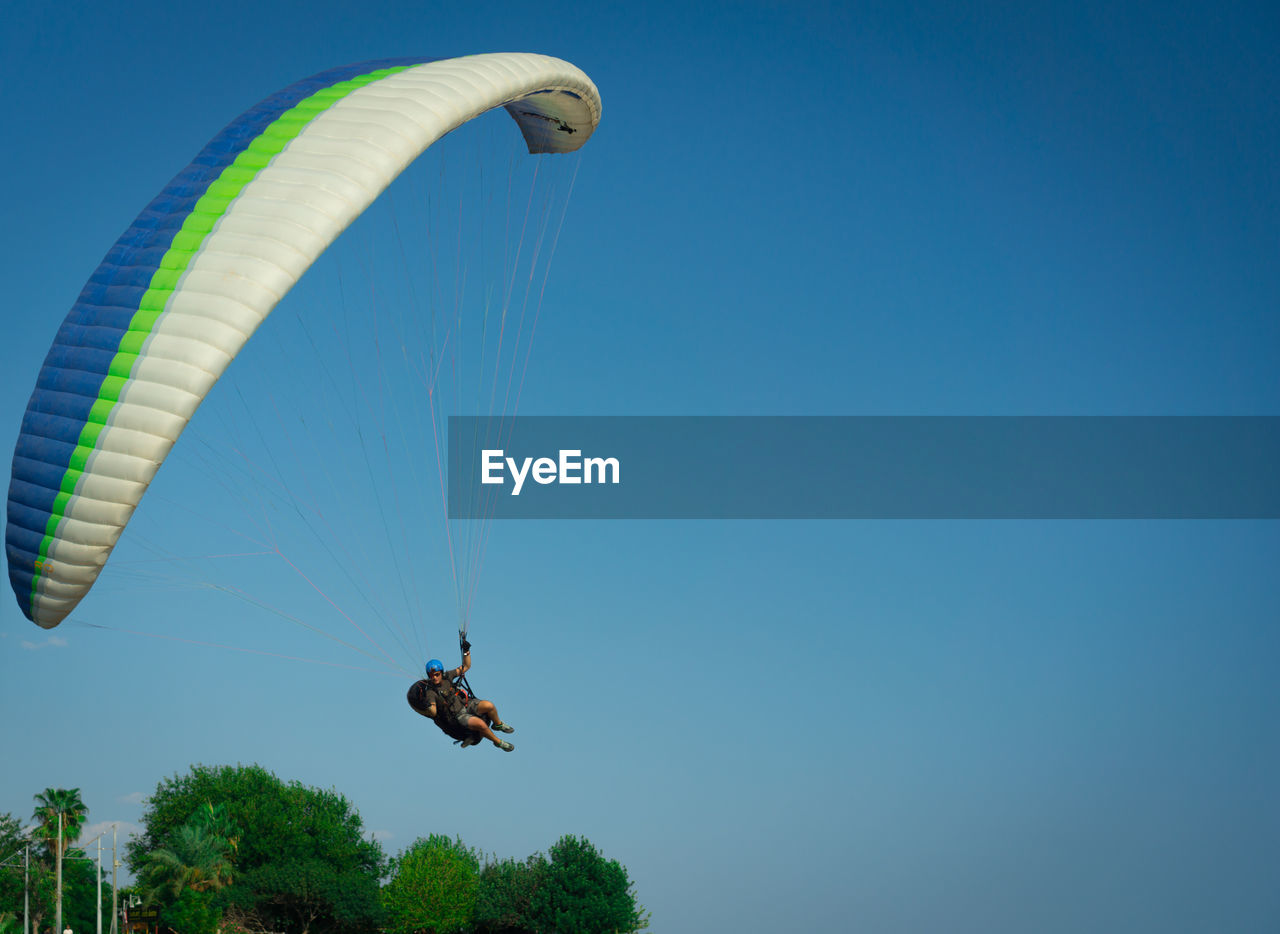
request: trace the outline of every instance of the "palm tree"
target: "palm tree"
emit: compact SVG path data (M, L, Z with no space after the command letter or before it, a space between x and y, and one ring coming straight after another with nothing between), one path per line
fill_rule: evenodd
M65 853L67 846L77 840L83 827L87 813L87 808L81 798L79 789L62 789L49 788L33 797L37 804L33 817L40 822L36 835L43 839L49 851L56 859ZM59 839L59 815L61 815L62 833Z
M216 805L207 800L191 818L190 823L201 827L211 835L223 839L229 851L228 858L233 861L238 848L239 837L237 828L229 815L225 804L221 803Z
M173 833L166 845L149 853L141 874L141 881L146 891L146 898L149 903L160 895L167 893L176 899L184 889L202 892L215 890L231 882L232 865L227 856L228 844L226 839L210 831L200 822L193 820Z

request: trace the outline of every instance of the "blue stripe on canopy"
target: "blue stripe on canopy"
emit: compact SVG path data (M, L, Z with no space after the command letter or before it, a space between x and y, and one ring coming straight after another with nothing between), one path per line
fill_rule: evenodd
M383 68L420 64L436 59L399 58L365 62L327 70L271 95L229 124L183 169L141 213L107 253L67 315L44 362L24 416L14 456L7 512L6 548L11 582L25 614L31 619L31 588L40 546L72 454L121 342L158 267L186 218L214 180L280 115L311 94L338 83Z

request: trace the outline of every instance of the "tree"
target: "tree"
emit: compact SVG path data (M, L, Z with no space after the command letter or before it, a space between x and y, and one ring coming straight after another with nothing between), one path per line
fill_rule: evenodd
M386 914L385 929L389 934L453 934L469 929L474 915L480 871L480 855L463 844L461 840L434 834L417 840L391 863L392 877L382 892Z
M95 929L98 894L97 863L82 850L72 847L64 853L63 874L63 925L72 927L78 934L87 934ZM110 914L109 880L101 894L104 902L103 916L109 924ZM51 901L48 918L53 916L53 909ZM53 884L50 878L49 891L52 896Z
M63 923L78 931L92 930L95 921L97 908L97 870L85 853L71 846L79 837L87 816L87 809L77 789L49 788L34 797L36 807L33 815L38 822L31 835L40 845L32 850L30 870L30 910L33 930L39 930L43 922L55 914L56 886L54 864L60 852L63 860ZM59 814L62 819L62 836L58 836Z
M189 823L203 829L212 835L221 838L226 844L228 851L233 854L238 849L238 829L228 813L225 805L208 802L203 807L199 808Z
M15 920L19 931L22 927L22 914L24 907L24 873L29 835L22 829L21 822L9 814L0 816L0 866L0 916L9 916ZM46 915L52 915L54 910L54 885L53 872L42 861L42 857L47 860L47 853L38 843L30 849L30 883L31 889L30 912L33 923L36 928Z
M170 837L168 844L149 853L141 874L141 878L148 902L164 895L177 900L186 889L201 893L218 890L231 881L231 863L228 857L229 845L226 840L208 829L197 814L191 821L176 830Z
M33 797L37 805L33 815L39 823L37 836L44 841L54 859L64 853L67 846L78 839L87 814L87 808L81 798L79 789L62 789L49 788ZM61 816L61 837L59 837L59 816Z
M2 814L0 818L0 916L21 911L21 906L23 864L26 841L19 821L10 814Z
M219 927L221 913L213 902L213 897L208 891L199 891L192 888L185 888L173 903L162 912L162 920L176 934L215 934Z
M546 858L540 852L523 861L507 859L490 862L482 870L477 891L475 918L476 930L485 934L534 934L531 906L534 894L545 881L548 866Z
M92 931L94 926L98 893L95 864L81 850L71 847L64 853L63 876L63 923L78 932ZM49 921L48 928L52 928L56 895L55 873L47 853L39 854L33 847L29 869L30 877L30 910L32 931L45 930L45 921ZM13 912L18 918L20 929L23 904L23 868L20 855L16 862L11 895L0 910ZM105 914L109 919L109 891L102 894L108 906Z
M189 773L160 782L143 817L144 832L126 844L126 861L133 873L141 875L154 851L171 847L177 830L194 822L225 841L233 879L218 892L212 903L224 908L227 924L248 930L267 930L289 934L354 934L375 929L380 919L379 880L384 874L385 858L378 843L364 839L361 818L342 795L283 781L259 766L193 766Z
M15 919L19 930L21 929L21 914L23 907L23 876L26 841L19 821L10 814L2 814L0 818L0 934L8 929L4 926Z
M210 894L232 882L232 866L229 856L233 844L220 832L235 833L223 806L206 805L197 809L188 822L171 833L168 844L149 853L140 878L145 900L149 905L159 899L168 903L161 915L166 924L178 934L214 934L222 919L221 907Z
M627 871L618 861L605 859L588 840L566 834L549 849L550 858L541 884L531 894L527 926L530 930L560 934L602 934L606 932L633 932L642 930L646 922L637 903Z

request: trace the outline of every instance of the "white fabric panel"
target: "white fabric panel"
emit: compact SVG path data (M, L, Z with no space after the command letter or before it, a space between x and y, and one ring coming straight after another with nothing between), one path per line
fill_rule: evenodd
M82 553L88 560L74 562L92 566L105 560L106 554L103 550L102 545L112 545L119 533L120 529L101 523L87 521L71 517L64 517L59 526L59 534L56 543L60 548L59 559L63 553L70 553L70 546L77 545L83 549ZM54 553L52 546L49 553L52 557Z
M77 518L94 528L112 527L119 524L122 516L121 503L85 498L79 504Z
M242 196L237 203L237 209L232 230L240 232L251 231L269 235L277 235L301 249L322 251L326 244L317 232L322 225L321 219L326 213L314 205L284 197L270 197L259 187L255 187L253 192ZM287 224L297 226L299 233L295 237L292 232L271 233L274 226ZM220 227L230 222L233 218L223 218Z
M237 204L236 214L222 218L218 225L219 231L227 235L244 234L252 236L266 236L288 245L290 249L302 255L315 251L322 251L325 245L313 231L313 219L306 222L292 219L295 206L287 202L241 199Z
M93 473L90 469L81 478L74 501L82 498L95 500L100 503L120 505L136 502L145 491L145 484L138 481L114 477L107 474ZM61 535L61 525L59 531Z
M171 340L200 341L222 352L224 356L231 357L237 353L247 338L247 333L244 329L227 324L212 315L204 314L194 314L173 309L166 312L169 336ZM148 347L148 353L158 352L154 347Z
M168 307L198 312L189 303L193 296L215 296L238 304L245 309L246 333L251 334L261 322L263 316L260 310L262 304L278 302L280 296L271 292L259 283L251 279L201 269L190 270L183 276L180 289L169 301Z
M192 393L183 392L170 387L138 380L130 380L113 412L113 423L125 427L134 427L122 423L127 419L161 417L146 415L148 411L169 415L185 423L200 402L200 397Z
M180 434L195 407L195 402L191 403L185 413L168 411L149 406L140 405L130 400L117 402L113 420L113 428L117 430L131 430L137 432L145 432L175 438Z
M180 334L165 333L155 335L147 341L145 358L140 358L136 371L142 376L142 366L160 360L196 368L206 372L219 371L239 348L229 353L209 342ZM182 384L170 383L183 389Z
M167 454L173 443L171 439L147 432L118 430L105 437L95 450L91 466L93 476L128 481L144 485L149 482L156 466Z
M180 389L203 398L216 379L216 374L188 363L154 356L141 356L134 365L134 373L136 379L160 383ZM103 444L103 436L109 436L111 429L110 418L100 437L99 446Z

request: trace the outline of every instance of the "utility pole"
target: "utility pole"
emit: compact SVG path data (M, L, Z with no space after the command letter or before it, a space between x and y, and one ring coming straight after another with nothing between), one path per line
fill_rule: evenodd
M113 825L112 862L113 875L112 882L112 913L110 930L110 934L117 934L117 919L118 915L117 898L117 871L120 864L118 861L116 849L117 843L117 833L118 825ZM24 934L29 934L29 932L24 932Z
M24 857L24 930L23 934L30 934L29 891L29 870L30 838L28 837L25 848Z
M56 911L55 930L56 934L61 934L62 930L62 848L63 826L63 816L60 810L58 816L58 834L56 844Z
M101 834L98 835L97 842L96 879L97 884L96 911L96 934L102 934L102 928L101 905L102 901L101 894L102 881L101 864L101 853L102 849L101 840Z

